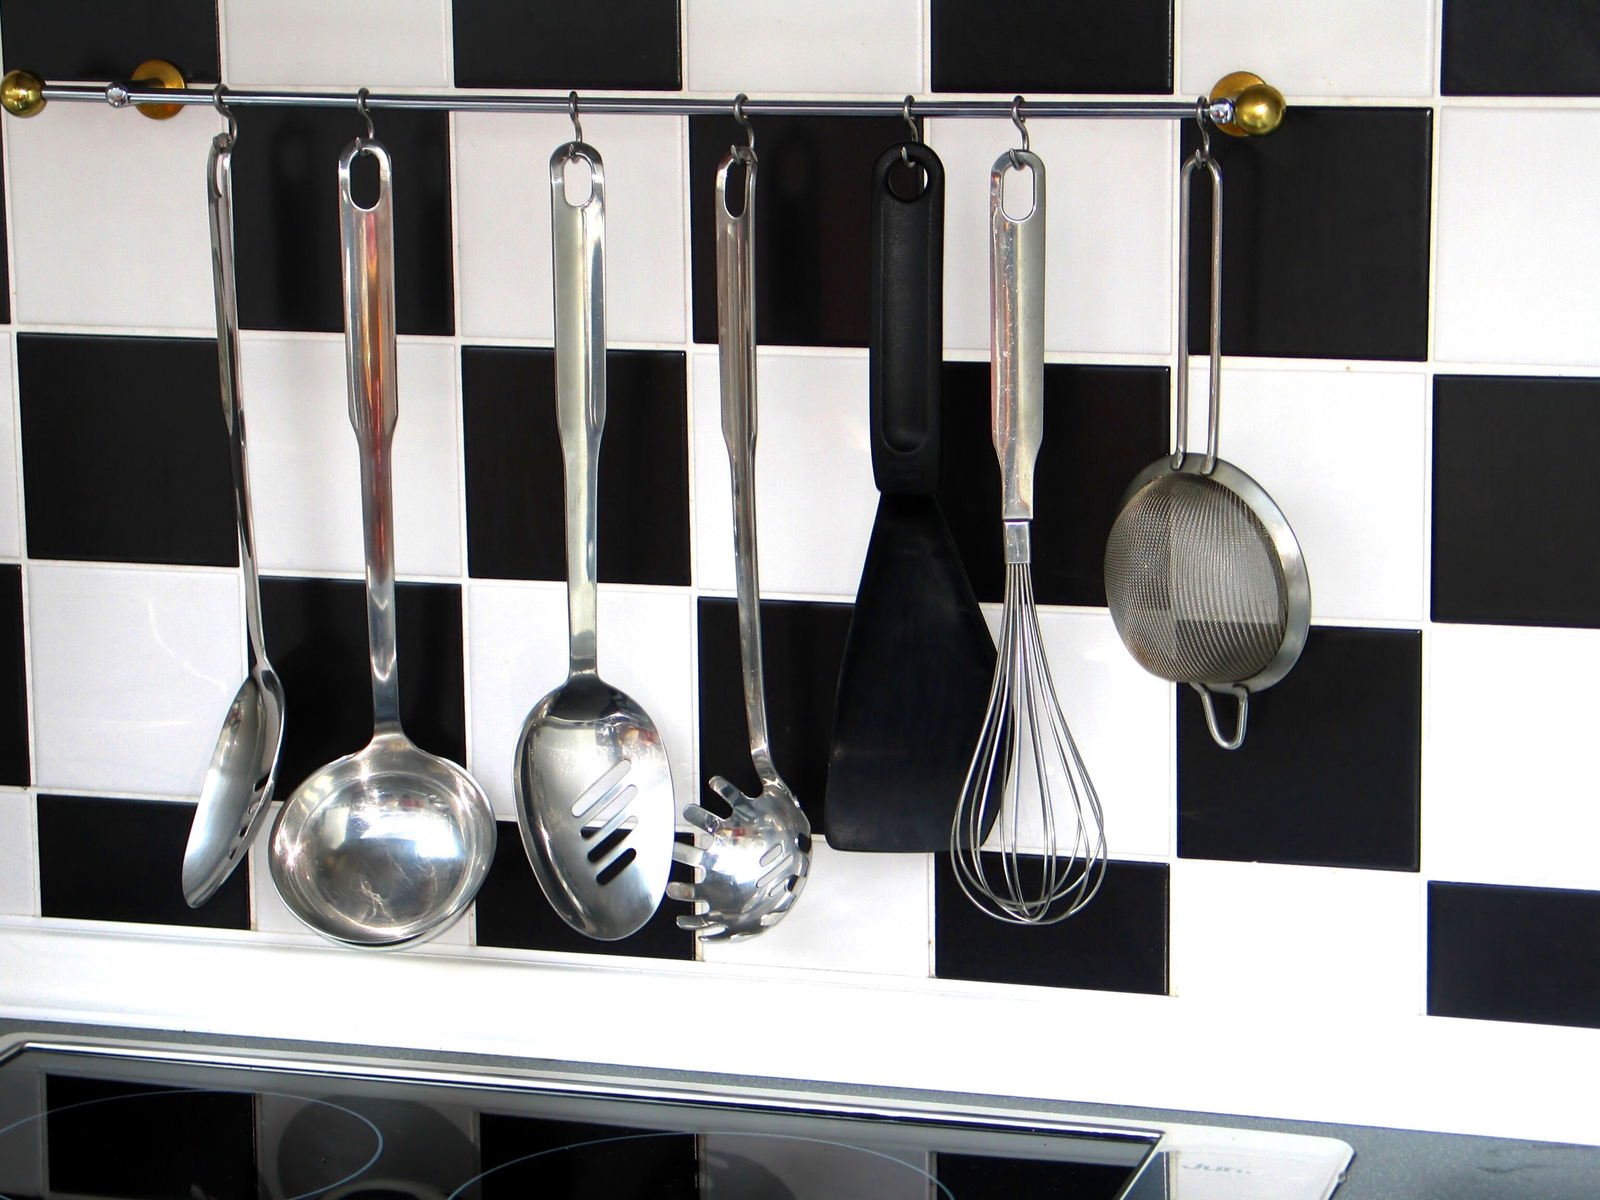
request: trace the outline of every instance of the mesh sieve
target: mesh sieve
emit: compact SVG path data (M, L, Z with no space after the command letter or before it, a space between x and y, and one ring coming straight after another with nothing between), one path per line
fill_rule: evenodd
M1107 598L1112 617L1127 648L1145 669L1170 681L1229 687L1260 674L1277 655L1290 629L1290 604L1281 556L1263 522L1239 494L1209 475L1172 471L1157 475L1133 494L1114 523L1105 556Z

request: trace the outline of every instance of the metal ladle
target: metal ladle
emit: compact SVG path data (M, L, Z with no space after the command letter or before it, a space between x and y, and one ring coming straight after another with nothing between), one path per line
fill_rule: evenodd
M302 783L280 812L272 833L270 865L274 883L293 914L317 932L342 943L375 948L416 943L443 931L465 912L487 873L495 845L496 823L487 797L465 769L414 746L401 729L397 680L392 482L392 444L397 411L390 156L383 146L370 136L353 141L340 156L338 171L346 310L346 347L351 418L361 453L368 623L375 731L367 747L322 768ZM351 192L351 164L361 154L372 156L378 167L379 197L370 209L357 206Z
M214 138L207 162L207 185L217 323L220 384L229 437L230 462L234 488L248 640L249 670L226 714L198 799L182 865L182 889L188 905L197 908L209 900L236 868L269 810L283 738L284 691L265 651L248 474L244 417L238 380L239 341L231 184L231 155L236 138L235 119L223 103L219 84L215 104L230 126Z

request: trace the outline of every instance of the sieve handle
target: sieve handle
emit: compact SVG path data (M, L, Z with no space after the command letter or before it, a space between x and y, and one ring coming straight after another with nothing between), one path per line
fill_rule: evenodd
M1241 747L1245 737L1248 715L1249 693L1244 687L1228 686L1213 688L1191 681L1191 685L1200 696L1208 730L1215 743L1224 750L1235 750ZM1231 696L1237 700L1237 716L1234 734L1230 739L1222 734L1214 706L1214 697L1219 694Z
M1208 404L1207 449L1201 473L1210 475L1215 468L1218 455L1221 365L1222 204L1223 198L1220 165L1207 149L1197 149L1181 169L1179 202L1180 224L1178 275L1179 301L1177 363L1175 386L1177 442L1173 460L1174 469L1180 467L1187 451L1189 372L1189 278L1191 255L1191 181L1196 168L1204 166L1211 176L1212 190L1210 264Z
M873 473L879 491L886 494L931 495L937 487L940 468L940 372L942 353L944 170L936 153L921 142L906 142L888 148L874 166L871 229L870 423ZM921 179L920 190L910 198L897 193L891 180L902 172Z
M1042 441L1046 195L1044 162L1034 153L1025 149L1006 150L993 164L990 186L991 276L991 397L992 435L1002 477L1002 518L1008 522L1032 520L1035 461ZM1007 215L1003 201L1006 177L1011 170L1020 174L1025 166L1032 179L1032 205L1019 219Z

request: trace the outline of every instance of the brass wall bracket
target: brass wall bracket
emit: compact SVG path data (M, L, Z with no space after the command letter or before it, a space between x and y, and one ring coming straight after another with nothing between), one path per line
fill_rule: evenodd
M1217 123L1216 127L1223 132L1236 137L1263 136L1274 132L1282 122L1286 106L1282 93L1253 73L1238 71L1225 76L1215 84L1208 98L1213 103L1226 99L1233 105L1233 121Z
M135 67L128 82L108 84L103 96L114 108L128 105L127 93L129 88L185 90L186 82L178 67L165 60L146 60ZM26 118L36 115L46 107L45 81L37 75L25 70L15 69L6 73L0 81L0 106L13 115ZM133 105L145 116L157 120L169 119L181 111L182 105L141 102Z

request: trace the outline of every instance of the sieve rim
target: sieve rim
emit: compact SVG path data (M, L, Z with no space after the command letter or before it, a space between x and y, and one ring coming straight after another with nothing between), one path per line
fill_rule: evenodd
M1206 479L1231 492L1263 527L1276 554L1285 587L1285 629L1276 654L1252 677L1234 682L1234 686L1257 693L1280 681L1293 667L1303 651L1310 627L1311 599L1309 575L1302 549L1285 515L1264 488L1250 475L1226 460L1217 457L1211 470L1205 470L1206 453L1188 452L1175 464L1173 454L1164 455L1138 474L1124 491L1117 510L1118 521L1136 496L1153 483L1169 475L1190 475Z

